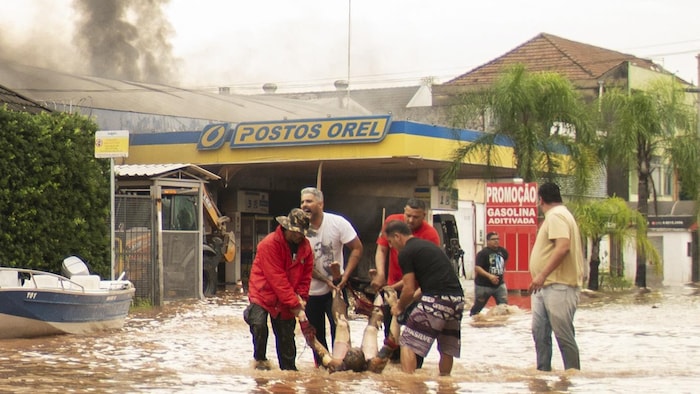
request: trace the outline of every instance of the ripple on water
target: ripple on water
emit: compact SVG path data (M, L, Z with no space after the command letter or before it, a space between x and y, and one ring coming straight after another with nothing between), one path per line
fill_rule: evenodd
M241 319L246 300L227 293L203 301L174 303L164 307L130 314L124 329L93 336L63 336L25 340L1 340L0 346L0 392L97 392L112 393L135 392L163 393L180 392L237 392L282 393L294 392L403 393L503 392L514 393L549 392L605 393L650 392L694 392L700 383L694 368L700 364L700 345L697 340L700 324L699 296L693 289L675 288L639 295L632 292L594 297L583 294L575 322L583 372L573 373L562 372L561 358L555 345L553 360L554 372L545 373L534 370L534 350L530 330L530 313L522 306L521 313L511 316L500 326L474 327L466 316L462 326L462 357L456 360L451 378L437 375L438 353L434 346L426 359L424 367L414 375L403 374L398 364L389 364L383 374L345 372L330 374L325 370L314 368L311 352L299 334L297 366L302 372L258 371L251 368L252 346L247 325ZM366 320L350 320L353 342L359 345ZM268 356L275 365L274 339L271 333L268 345ZM518 305L529 305L526 297L520 297Z

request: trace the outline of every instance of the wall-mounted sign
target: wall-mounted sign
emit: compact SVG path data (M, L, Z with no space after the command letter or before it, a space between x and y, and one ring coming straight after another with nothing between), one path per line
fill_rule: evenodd
M505 227L522 226L528 227L537 225L537 201L538 199L536 183L488 183L486 186L486 222L487 228L491 226L501 226Z
M390 116L381 116L312 119L300 120L289 120L273 122L247 122L236 124L232 130L227 124L215 124L207 125L203 130L197 148L199 150L211 150L218 149L228 142L230 149L261 147L271 147L297 145L337 144L379 142L385 137L390 125Z
M231 131L227 123L219 124L210 124L204 127L200 136L197 147L197 150L215 150L221 148L226 141L230 140Z
M657 228L682 229L686 229L690 227L695 221L695 217L691 216L649 216L647 220L648 224L648 228L652 229Z
M237 202L238 212L247 213L252 213L269 214L269 195L267 192L253 191L246 191L240 190L237 195Z
M103 131L97 131L95 135L95 158L107 158L128 157L129 147L129 130L105 130Z
M458 189L454 188L446 189L441 189L436 186L425 186L423 187L418 187L414 188L414 198L420 199L425 201L427 206L431 209L448 210L458 210Z
M538 219L538 196L537 183L486 183L485 210L486 232L496 232L499 237L501 246L508 250L510 256L506 262L506 268L504 278L508 289L525 290L529 288L532 278L529 272L529 259L536 236Z

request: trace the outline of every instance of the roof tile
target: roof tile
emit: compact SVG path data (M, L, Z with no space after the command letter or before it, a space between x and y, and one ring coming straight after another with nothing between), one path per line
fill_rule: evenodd
M449 86L461 86L487 84L494 82L505 67L512 66L519 63L524 65L530 72L556 71L576 83L595 82L608 72L629 61L638 66L658 71L664 70L650 60L611 50L566 39L545 33L539 35L515 48L508 53L451 80L443 84Z

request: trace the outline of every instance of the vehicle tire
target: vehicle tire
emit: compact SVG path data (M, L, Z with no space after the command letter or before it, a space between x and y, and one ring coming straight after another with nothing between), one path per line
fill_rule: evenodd
M217 290L218 266L219 256L210 248L205 245L203 257L203 273L202 278L203 292L204 296L208 297L216 295Z
M204 296L209 297L216 295L217 287L217 274L216 269L213 270L204 268L203 273L203 292Z

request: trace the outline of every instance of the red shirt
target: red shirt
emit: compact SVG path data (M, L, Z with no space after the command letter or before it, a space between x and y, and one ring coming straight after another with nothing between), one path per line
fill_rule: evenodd
M398 262L398 251L393 248L390 248L389 261L389 267L387 275L387 284L390 285L402 280L403 274ZM413 231L413 236L419 238L427 240L432 242L438 246L441 247L439 236L434 227L424 220L419 228ZM389 222L395 220L405 221L404 214L392 214L387 217L384 223L384 227ZM379 236L376 243L381 246L390 247L382 229L382 231Z

